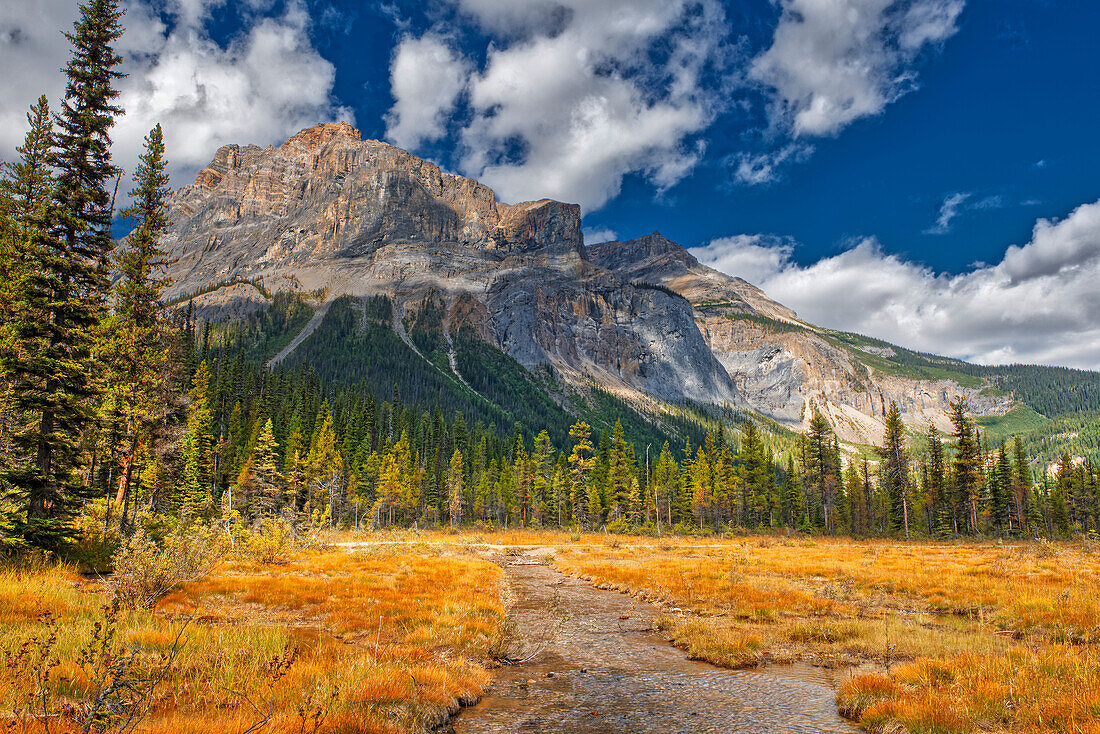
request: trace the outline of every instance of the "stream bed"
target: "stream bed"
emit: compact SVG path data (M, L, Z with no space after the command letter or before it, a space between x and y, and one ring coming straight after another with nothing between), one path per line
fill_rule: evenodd
M651 625L657 609L650 604L616 592L600 590L580 580L565 577L531 553L500 558L514 597L509 612L517 642L510 655L522 662L497 669L494 682L480 703L463 710L450 724L456 734L511 734L515 732L554 732L562 734L718 732L764 734L794 732L847 733L862 731L838 715L835 703L835 672L807 666L775 666L760 670L734 671L687 659L686 653L670 645Z

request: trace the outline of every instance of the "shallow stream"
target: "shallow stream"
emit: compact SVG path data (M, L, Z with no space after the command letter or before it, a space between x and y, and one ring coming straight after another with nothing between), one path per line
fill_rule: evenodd
M456 734L551 732L564 734L713 732L767 734L786 732L848 733L862 731L840 717L836 710L834 673L809 666L775 666L757 671L732 671L688 659L685 653L667 643L651 626L657 610L653 605L564 576L530 554L502 558L514 599L509 612L518 642L510 654L523 662L497 670L494 682L481 703L462 711L452 724Z

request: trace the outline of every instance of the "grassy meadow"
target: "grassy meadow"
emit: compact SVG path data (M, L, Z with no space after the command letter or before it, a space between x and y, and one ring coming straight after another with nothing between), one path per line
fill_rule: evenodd
M163 732L355 732L425 732L480 695L491 680L495 653L504 642L506 585L501 570L485 555L504 545L550 546L553 565L565 574L652 601L662 610L656 626L693 657L733 668L800 662L852 670L838 691L838 710L873 732L1100 732L1100 553L1081 544L908 543L796 537L648 538L533 531L447 533L403 530L385 533L336 535L321 550L299 550L276 562L231 552L206 575L177 587L150 610L118 612L111 645L149 659L151 670L169 650L176 656L165 678L149 698L140 731ZM0 646L5 652L5 710L30 710L44 694L57 712L50 731L81 731L83 704L97 690L87 651L101 641L106 597L103 580L57 565L0 570ZM27 662L54 632L45 678ZM30 719L26 731L45 730Z

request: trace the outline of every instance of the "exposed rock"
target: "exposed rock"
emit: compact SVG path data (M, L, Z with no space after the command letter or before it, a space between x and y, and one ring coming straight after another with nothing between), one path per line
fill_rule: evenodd
M266 310L269 305L268 299L253 285L245 283L234 283L190 299L193 318L199 321L222 321L240 319Z
M681 246L656 233L629 241L614 241L591 246L587 252L593 262L618 273L629 280L665 286L684 296L692 304L712 304L742 313L754 314L785 321L798 321L795 312L767 297L761 290L740 278L734 278L703 265Z

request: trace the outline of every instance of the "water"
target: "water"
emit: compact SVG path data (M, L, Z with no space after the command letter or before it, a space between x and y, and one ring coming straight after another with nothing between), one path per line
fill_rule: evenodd
M534 732L551 731L563 734L592 734L618 732L707 732L768 734L808 732L847 733L862 731L838 716L830 672L806 666L786 666L757 671L731 671L690 660L649 628L656 608L621 594L598 590L580 581L566 578L546 565L533 565L533 557L508 558L505 565L516 600L509 610L522 643L512 652L515 657L529 661L499 669L494 684L481 703L462 712L452 724L455 734Z

